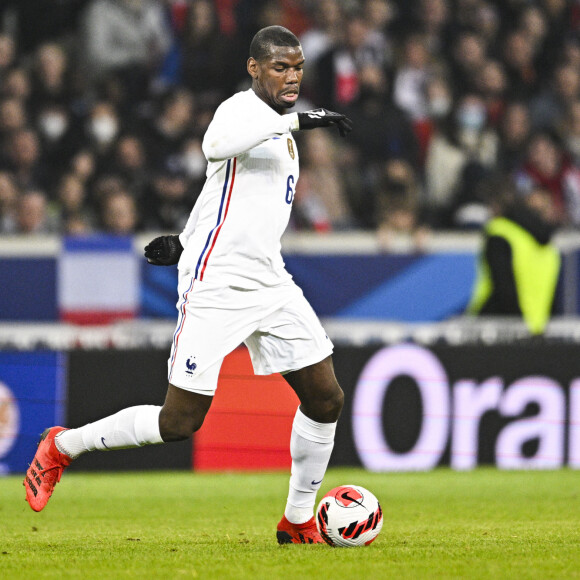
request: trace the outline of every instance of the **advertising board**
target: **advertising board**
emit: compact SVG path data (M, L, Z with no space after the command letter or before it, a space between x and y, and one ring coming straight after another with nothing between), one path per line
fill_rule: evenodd
M0 352L0 474L25 471L30 460L33 456L42 431L49 426L62 424L64 417L66 390L66 355L55 352Z
M340 382L349 392L333 460L335 464L358 463L373 471L427 470L444 464L461 470L487 464L508 469L549 469L567 466L578 468L580 464L580 365L577 345L541 342L531 340L509 345L436 346L429 348L414 344L400 344L376 348L340 348L335 355L335 366Z

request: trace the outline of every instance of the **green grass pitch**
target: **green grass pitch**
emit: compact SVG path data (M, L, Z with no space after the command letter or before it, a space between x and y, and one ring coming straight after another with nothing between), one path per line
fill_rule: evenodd
M33 513L25 502L21 477L0 477L0 576L3 580L68 578L213 579L331 579L433 578L554 579L580 578L580 471L514 472L484 469L463 473L442 469L424 473L400 474L375 474L356 469L329 469L320 494L339 484L356 483L373 491L383 506L385 522L377 541L368 547L343 549L320 545L276 545L275 528L284 508L288 474L209 474L153 472L112 474L76 473L65 474L48 506L40 513Z

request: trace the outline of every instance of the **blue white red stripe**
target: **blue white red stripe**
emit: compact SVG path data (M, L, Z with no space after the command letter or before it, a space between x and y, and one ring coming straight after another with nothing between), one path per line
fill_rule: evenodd
M170 364L169 381L170 381L172 376L174 364L177 352L179 338L183 329L186 316L186 307L188 299L189 294L193 287L195 278L192 278L190 284L188 288L184 293L182 298L182 302L179 309L180 311L180 316L179 323L176 329L173 337L172 346L171 360Z
M225 178L216 225L210 232L207 238L206 243L196 265L195 276L196 279L203 280L203 278L208 261L228 212L234 183L236 171L237 157L227 161Z

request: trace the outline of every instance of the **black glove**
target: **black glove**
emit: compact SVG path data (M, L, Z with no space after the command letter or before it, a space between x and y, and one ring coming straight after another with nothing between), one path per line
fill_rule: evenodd
M344 137L352 130L352 123L350 119L343 114L333 112L323 108L319 108L314 110L298 113L299 125L300 130L306 130L334 125L338 127L341 136Z
M178 235L159 236L151 241L145 248L145 256L149 264L167 266L177 264L181 255L183 248Z

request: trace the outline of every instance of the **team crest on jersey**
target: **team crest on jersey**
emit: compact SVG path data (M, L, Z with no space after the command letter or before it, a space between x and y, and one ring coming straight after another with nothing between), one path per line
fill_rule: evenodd
M187 370L185 371L187 375L192 376L194 372L197 367L197 363L195 361L195 357L191 357L187 359L186 364Z
M289 154L293 161L295 158L295 154L294 149L293 142L291 138L288 138L287 141L288 148Z

